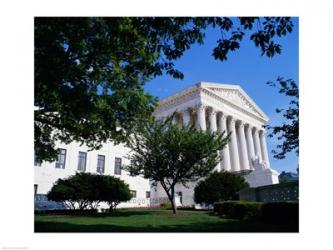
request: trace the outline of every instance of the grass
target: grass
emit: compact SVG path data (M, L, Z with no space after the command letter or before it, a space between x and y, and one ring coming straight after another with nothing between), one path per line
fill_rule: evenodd
M82 216L76 215L72 216L68 215L35 215L35 232L299 232L296 226L292 227L284 225L272 225L254 221L243 221L227 219L222 218L208 211L178 211L178 214L173 215L171 210L163 209L120 209L112 215L106 214L99 214L87 216Z

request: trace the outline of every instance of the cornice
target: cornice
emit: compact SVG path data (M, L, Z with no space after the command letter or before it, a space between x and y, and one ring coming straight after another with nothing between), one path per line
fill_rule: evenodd
M205 88L202 88L201 91L205 94L213 98L214 99L226 104L239 111L246 114L247 115L251 117L261 121L262 122L266 123L268 121L262 117L259 116L254 114L255 113L250 112L247 110L233 103L228 100L221 97L215 93Z
M268 122L268 118L249 96L245 92L239 85L233 85L210 83L206 83L200 82L195 85L175 94L164 99L160 101L154 113L158 113L166 111L174 108L188 101L200 96L202 94L208 96L217 102L216 105L219 102L223 103L236 110L264 123ZM219 90L232 91L236 91L239 97L247 103L248 108L251 108L258 111L251 112L245 108L242 108L238 103L238 105L220 96L212 90L208 88ZM199 101L202 103L202 100Z
M200 94L200 90L197 86L193 86L193 87L186 89L174 95L167 97L167 98L160 101L156 109L155 113L160 112L162 112L173 108L187 101L192 99Z

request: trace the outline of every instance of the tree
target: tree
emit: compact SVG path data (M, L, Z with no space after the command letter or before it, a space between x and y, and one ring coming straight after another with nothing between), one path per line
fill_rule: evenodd
M62 201L67 208L74 209L78 208L82 210L89 208L96 209L101 202L106 202L109 206L111 212L121 202L127 201L131 199L129 187L125 182L117 178L111 176L86 173L77 173L65 179L58 179L51 189L48 193L47 196L49 200L58 201Z
M173 213L176 213L175 196L175 188L176 184L181 184L186 187L188 182L196 181L200 178L205 176L214 169L221 159L218 153L228 142L229 136L215 132L205 131L199 131L193 126L189 125L182 127L172 122L174 115L163 121L153 120L144 124L139 126L135 134L132 136L128 146L132 151L129 157L131 164L124 167L132 176L141 175L151 180L154 185L160 184L165 191L171 203L173 209Z
M98 200L106 202L109 206L109 209L111 213L117 206L120 202L124 202L130 200L132 197L128 184L127 184L123 181L117 178L111 176L103 175L105 176L101 176L101 181L99 186L100 188L99 189Z
M295 181L299 180L298 179L298 174L292 172L288 172L282 171L279 176L279 182L281 183L285 183Z
M243 177L238 174L233 173L224 171L220 172L216 172L211 173L207 178L199 182L196 186L194 190L194 198L195 202L200 204L205 203L210 205L215 203L215 202L223 200L224 201L229 200L233 200L238 199L238 193L241 189L249 187L248 183L246 181Z
M74 141L84 143L91 149L99 149L102 143L110 139L117 143L126 141L136 123L150 116L156 104L156 99L143 91L143 86L148 80L165 73L176 78L183 78L183 74L174 67L174 61L178 59L195 43L203 44L207 27L212 27L221 30L221 37L213 51L213 57L218 60L225 61L230 53L240 48L241 41L247 32L254 43L260 50L262 55L270 57L281 53L281 47L274 39L292 32L293 24L289 17L241 17L237 18L217 17L159 17L135 17L113 18L91 17L80 18L38 17L35 20L35 111L34 134L35 152L37 160L55 160L57 153L54 143L58 140L67 143Z
M77 207L81 210L85 209L89 206L95 201L94 194L95 188L94 190L96 179L96 175L87 173L77 173L64 179L58 179L51 189L47 194L48 200L59 201L63 202L67 208L74 209Z
M290 79L286 80L281 77L277 77L277 83L272 82L268 82L269 86L280 87L279 93L291 98L288 109L276 109L276 113L281 113L286 120L282 125L270 126L266 126L270 131L269 137L277 136L278 140L282 141L282 144L277 145L277 150L272 150L273 155L274 153L274 158L280 159L284 159L287 153L295 151L296 155L300 154L299 153L299 91L298 86L294 80Z
M286 183L292 181L290 176L284 171L283 170L279 176L279 183Z

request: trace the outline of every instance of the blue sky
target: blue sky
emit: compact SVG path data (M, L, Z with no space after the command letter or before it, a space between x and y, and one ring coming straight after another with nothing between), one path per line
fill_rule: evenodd
M229 54L227 61L223 62L215 60L212 55L213 48L216 46L216 42L220 37L220 31L211 29L207 31L204 45L194 45L186 52L182 58L175 62L176 68L183 72L185 76L183 80L177 80L167 76L158 77L146 84L145 89L148 92L162 99L194 84L200 81L234 84L240 85L245 91L259 106L270 118L269 125L280 124L284 121L280 114L276 114L275 109L288 106L289 100L284 96L278 93L278 89L269 86L265 83L268 81L275 81L279 75L287 79L292 78L298 83L299 54L298 35L299 37L298 22L298 18L293 18L294 28L292 33L283 38L276 40L282 45L282 54L271 58L265 56L261 56L260 50L254 46L253 42L249 40L249 36L245 36L238 51ZM284 171L288 171L295 172L298 164L298 157L293 153L289 153L285 159L281 160L273 159L271 150L275 148L278 143L277 138L267 138L267 142L270 156L271 167L279 172Z

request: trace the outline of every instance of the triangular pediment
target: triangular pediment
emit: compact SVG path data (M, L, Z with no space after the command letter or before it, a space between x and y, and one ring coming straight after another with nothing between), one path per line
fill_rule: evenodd
M255 103L245 92L240 86L236 85L213 84L201 84L201 88L202 87L211 92L230 103L239 107L249 112L266 120L268 120L268 118L264 113Z

